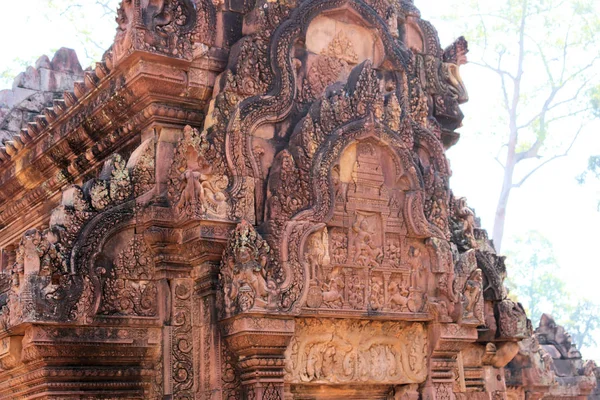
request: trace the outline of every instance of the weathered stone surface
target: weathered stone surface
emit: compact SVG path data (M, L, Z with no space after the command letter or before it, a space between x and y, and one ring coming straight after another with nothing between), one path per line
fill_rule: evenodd
M262 399L444 399L562 398L589 394L594 388L593 368L568 346L548 319L535 335L522 307L506 297L504 258L497 255L465 199L455 198L449 187L450 170L445 152L459 137L455 130L464 118L458 106L468 99L459 71L468 50L464 37L443 50L433 27L421 18L412 1L332 0L229 2L197 0L125 1L119 7L115 42L93 70L82 71L73 52L61 49L51 61L45 56L16 79L13 90L0 93L0 131L6 137L0 149L0 398Z
M51 62L45 54L37 60L35 67L31 66L14 79L12 90L4 90L0 92L0 140L10 140L14 135L18 135L20 130L27 127L27 123L32 122L35 116L42 113L44 108L52 106L53 100L60 98L64 91L73 91L74 82L83 78L83 71L74 51L70 49L60 48L55 54Z

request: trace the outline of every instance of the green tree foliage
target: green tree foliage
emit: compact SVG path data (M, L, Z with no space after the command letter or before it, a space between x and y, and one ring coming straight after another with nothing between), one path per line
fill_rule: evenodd
M591 184L599 187L598 193L600 193L600 156L597 155L589 156L587 169L582 174L577 177L579 184ZM600 213L600 197L597 204L597 209Z
M573 338L573 342L577 344L579 348L593 347L598 345L597 335L593 334L600 329L600 305L587 298L581 298L574 304L567 308L568 317L563 320L562 323Z
M600 96L593 88L599 87L600 78L596 72L600 59L600 3L596 0L513 0L501 1L475 0L466 1L454 0L454 21L464 21L471 50L470 61L489 73L490 96L497 96L499 108L495 113L499 118L496 122L485 126L486 134L501 138L496 160L503 170L503 179L494 222L493 237L497 250L501 249L508 204L512 190L521 186L536 172L550 162L567 155L587 123L594 118Z
M104 38L97 36L97 31L93 28L99 23L114 23L117 8L120 2L119 0L56 0L48 0L48 8L60 15L64 22L73 25L77 32L77 38L84 46L86 52L85 57L90 60L98 60L107 48Z
M540 232L532 231L525 235L515 238L510 246L510 250L507 254L507 264L508 272L507 285L510 291L525 307L529 317L536 327L539 322L542 313L549 313L561 321L569 299L565 283L557 276L558 265L552 249L552 244Z
M531 231L526 234L516 238L510 243L507 261L508 274L507 285L513 298L522 303L534 325L538 326L540 318L543 313L551 314L572 336L579 348L595 346L594 334L600 327L600 304L596 304L592 300L580 297L570 292L562 279L558 276L559 266L553 252L552 243L540 233L535 231Z

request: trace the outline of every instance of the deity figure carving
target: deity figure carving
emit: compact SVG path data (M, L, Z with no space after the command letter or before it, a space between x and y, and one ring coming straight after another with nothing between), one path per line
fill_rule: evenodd
M224 253L221 265L220 278L224 293L225 312L227 316L253 309L277 309L277 301L280 290L276 281L270 275L271 250L269 246L248 222L242 221L231 234L227 248Z
M331 230L331 243L332 253L331 251L333 261L337 264L342 264L346 263L347 259L348 247L348 239L347 234L343 231L338 228Z
M318 319L301 319L297 322L299 326L288 348L286 356L287 380L294 383L340 383L358 381L365 383L416 383L422 381L426 373L426 352L427 338L422 327L397 323L384 324L376 322Z
M385 300L384 289L384 284L383 280L379 277L374 277L371 279L370 292L370 298L369 296L370 304L370 308L375 311L380 310L384 307Z
M417 247L410 246L408 254L408 263L410 266L410 283L408 308L413 312L421 311L426 301L426 272L427 270L423 262L421 255L421 250Z
M48 276L66 273L66 260L61 252L60 237L59 232L55 229L42 232L36 229L30 229L24 233L17 251L15 269L16 275L13 281L18 285L19 280L18 276L29 276L33 275Z
M386 253L386 257L389 262L395 267L399 265L402 257L401 252L402 249L398 241L392 239L388 239L387 244Z
M364 216L358 216L352 227L353 235L349 246L353 262L365 267L373 268L379 266L383 259L383 250L375 244L373 236L376 234L371 227L368 219Z
M464 37L460 37L450 46L444 51L442 69L442 76L447 84L450 91L455 97L457 101L461 104L468 101L468 96L466 88L460 75L460 66L461 66L467 63L468 44Z
M459 240L465 241L468 248L477 248L478 246L475 236L475 230L476 226L475 215L472 209L467 206L466 198L458 198L454 205L454 221L455 225L453 234Z
M337 164L333 169L331 174L332 178L332 181L334 189L334 199L338 202L345 204L347 198L347 194L348 184L341 181L340 174L340 168Z
M358 62L358 55L357 55L353 44L348 38L345 34L344 31L340 31L331 41L328 45L327 48L322 51L322 54L326 56L332 57L346 61L346 62L354 64Z
M322 285L322 295L323 303L328 307L337 309L343 307L344 297L344 291L345 285L344 280L341 274L340 268L334 268L330 273L326 281Z
M361 277L355 274L349 277L348 282L347 288L348 296L348 302L351 307L355 309L360 309L363 307L365 298L364 291L365 286L362 281Z
M179 215L186 215L192 217L201 217L207 215L220 218L226 218L228 211L227 197L225 191L230 183L227 175L215 172L211 155L214 150L207 138L206 132L201 133L187 125L183 132L183 136L178 144L171 174L171 185L169 193L175 209Z
M405 287L400 279L393 279L389 284L389 300L390 308L395 311L400 311L404 312L409 310L409 290Z
M329 237L327 228L324 228L323 230L310 235L307 242L307 250L305 256L306 260L309 265L313 279L322 279L322 267L328 266L330 263L329 248Z
M463 303L463 320L468 320L475 319L482 323L484 322L483 313L483 307L481 303L483 286L483 275L481 269L476 269L466 282L463 294L462 305Z
M411 246L409 250L409 258L408 262L411 268L411 288L415 289L424 290L424 280L426 269L422 262L421 255L421 250L417 247L413 247Z

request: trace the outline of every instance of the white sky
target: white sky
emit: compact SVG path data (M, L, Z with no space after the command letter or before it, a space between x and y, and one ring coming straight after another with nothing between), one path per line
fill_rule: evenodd
M522 234L533 229L540 231L552 242L564 278L573 292L584 294L600 304L599 276L600 262L596 252L600 246L600 213L596 211L596 203L600 196L599 185L579 186L575 177L586 169L588 156L600 153L599 123L589 126L573 148L569 157L555 161L537 173L521 188L513 191L508 210L505 239L507 246L511 236ZM48 0L31 0L25 3L20 1L0 0L5 17L0 30L3 37L0 46L0 72L15 64L14 59L33 61L42 54L52 57L52 51L64 46L76 49L84 68L92 61L86 57L85 48L91 57L100 57L99 48L108 48L113 39L116 25L111 18L103 17L104 11L87 0L83 1L86 5L71 22L60 11L69 0L56 0L56 8L52 8ZM485 228L491 232L496 203L500 191L501 169L493 159L497 148L493 137L475 133L498 111L490 104L487 86L497 84L477 66L467 65L462 68L461 72L470 94L470 102L462 107L466 117L460 142L448 152L454 174L451 185L456 195L468 197L470 206L475 208ZM442 47L447 45L462 33L457 30L458 25L446 22L436 17L445 11L439 1L416 1L425 19L431 20L440 32ZM90 30L97 45L89 43L84 45L78 37L74 25ZM600 349L587 349L583 356L600 360ZM0 82L0 90L11 85Z

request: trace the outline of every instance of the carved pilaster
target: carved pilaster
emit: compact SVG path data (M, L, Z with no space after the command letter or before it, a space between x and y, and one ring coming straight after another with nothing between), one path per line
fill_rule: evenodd
M457 366L457 362L460 362L460 351L470 344L477 340L477 331L475 328L462 326L455 324L440 324L436 323L431 325L429 331L432 354L427 381L422 390L422 398L425 400L452 400L456 398L453 389L455 382L455 371Z
M171 338L170 342L171 346L171 364L170 368L173 399L189 399L193 398L193 377L194 379L193 358L192 302L193 284L192 279L175 279L171 281L172 303L171 332Z
M290 319L284 319L263 315L259 316L239 315L222 322L223 330L226 342L231 350L240 360L238 365L241 371L241 376L244 400L280 400L284 398L284 376L285 358L284 354L294 332L295 322Z
M212 393L224 393L224 388L221 382L223 377L222 366L222 342L219 328L217 322L215 289L217 280L216 271L211 264L205 263L202 269L203 277L196 279L194 298L194 314L195 318L193 323L194 329L194 345L197 350L194 355L194 360L196 375L196 399L212 399ZM226 399L230 398L224 394L220 398Z

